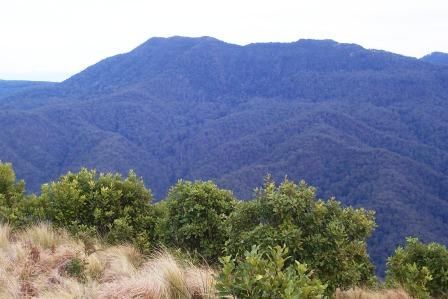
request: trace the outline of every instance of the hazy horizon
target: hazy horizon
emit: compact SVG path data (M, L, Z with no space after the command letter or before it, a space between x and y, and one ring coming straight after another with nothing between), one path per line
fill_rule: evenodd
M378 49L418 58L435 51L448 52L448 40L441 38L448 30L448 3L441 1L364 1L347 0L335 2L321 0L313 1L251 1L240 2L233 0L218 3L202 0L185 2L172 0L156 3L140 0L129 2L114 0L77 1L45 0L38 1L16 0L4 0L0 5L0 33L2 37L0 51L0 79L11 80L62 81L104 58L129 51L152 37L187 36L191 37L211 36L229 43L243 45L255 42L291 42L301 39L330 39L343 43L354 43L370 49Z

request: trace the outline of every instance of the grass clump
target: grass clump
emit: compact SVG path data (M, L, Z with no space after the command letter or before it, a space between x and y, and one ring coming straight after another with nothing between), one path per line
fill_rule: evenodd
M206 267L198 267L189 262L178 259L165 250L157 252L150 256L144 256L134 247L130 245L105 245L97 240L92 244L86 246L82 240L72 237L65 230L55 229L46 224L39 224L20 231L11 231L9 226L5 224L0 224L0 298L137 298L160 299L176 298L180 299L197 298L215 298L214 283L214 272Z
M414 297L412 297L402 289L393 289L371 290L359 288L354 288L347 290L343 291L339 290L336 291L334 299L410 299Z

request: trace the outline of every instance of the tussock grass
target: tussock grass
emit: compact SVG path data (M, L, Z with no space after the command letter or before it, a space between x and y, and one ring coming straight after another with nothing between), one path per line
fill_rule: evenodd
M0 225L0 249L6 248L7 245L9 245L9 241L11 230L10 226L7 224L3 224L5 225Z
M400 289L395 289L373 290L369 290L358 288L342 291L338 290L335 295L335 299L411 299L412 297L407 294L404 290Z
M96 267L98 268L100 267L104 269L101 273L97 273L99 274L99 278L102 283L106 283L134 276L137 272L137 268L135 262L138 258L139 253L131 246L124 246L119 246L107 248L103 251L97 252L97 259L98 259Z
M30 243L43 249L48 249L62 245L70 246L71 245L79 246L81 244L79 242L75 242L72 238L70 238L67 232L63 230L57 230L53 229L50 225L43 223L30 227L18 234L18 238L22 240Z
M214 284L214 273L209 267L199 268L188 262L178 260L166 251L161 251L156 253L143 263L139 270L123 279L114 280L108 283L102 285L98 293L98 298L106 299L107 298L157 298L169 299L206 298L216 298Z
M49 224L40 224L21 231L13 232L7 224L0 224L0 298L101 298L105 299L122 298L174 299L201 298L215 298L214 279L214 273L210 268L194 266L191 262L184 261L174 257L165 250L156 253L152 256L146 257L140 254L134 247L125 245L115 246L107 246L96 240L92 246L91 239L88 244L81 240L71 237L66 231L53 229Z
M46 224L40 224L21 231L12 231L7 224L0 224L0 298L31 298L62 299L66 298L93 299L136 299L210 299L217 298L214 278L216 273L210 267L199 267L195 265L184 256L170 254L168 250L161 250L150 256L144 256L131 245L107 246L96 240L83 240L72 237L64 230L57 230ZM334 299L405 299L412 298L400 289L371 291L357 288L345 291L337 291Z

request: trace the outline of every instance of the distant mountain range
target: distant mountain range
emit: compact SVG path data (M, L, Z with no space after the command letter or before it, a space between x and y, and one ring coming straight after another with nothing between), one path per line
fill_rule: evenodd
M131 168L142 176L157 198L161 199L178 178L193 179L213 179L222 187L232 189L242 200L251 198L253 189L262 184L263 177L268 173L281 180L285 175L294 180L303 179L317 187L321 197L335 196L346 204L375 209L379 226L371 241L371 254L381 270L386 257L405 236L411 235L448 244L448 68L444 66L448 54L432 54L419 60L383 51L365 49L356 44L343 44L328 40L302 40L292 43L264 43L241 46L226 43L209 37L197 38L173 37L151 39L130 52L105 59L60 84L0 81L0 160L12 161L19 177L25 179L29 190L37 192L41 183L56 179L69 170L76 170L83 166L94 167L102 171L117 171L125 173Z
M22 92L33 88L47 86L51 86L55 85L55 83L49 82L27 81L14 81L0 80L0 99L6 97L15 93Z

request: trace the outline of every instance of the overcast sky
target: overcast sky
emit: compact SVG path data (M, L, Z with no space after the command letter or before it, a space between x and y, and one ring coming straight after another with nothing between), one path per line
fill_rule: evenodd
M120 0L0 0L0 79L49 80L60 81L80 71L90 65L106 57L129 51L151 37L179 35L188 36L212 36L230 43L243 44L272 41L291 42L302 38L331 39L341 42L357 43L367 48L382 49L410 56L419 57L433 51L448 51L448 0L365 0L284 0L269 1L259 0L168 0L162 1Z

